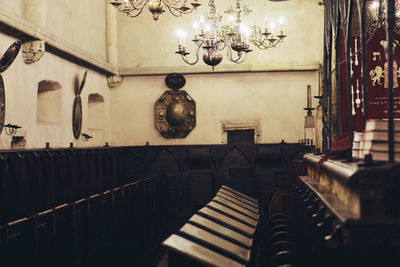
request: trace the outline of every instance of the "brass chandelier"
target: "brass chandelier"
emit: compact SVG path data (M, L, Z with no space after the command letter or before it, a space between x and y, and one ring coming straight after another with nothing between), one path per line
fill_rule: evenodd
M286 36L281 28L280 33L274 36L272 31L275 27L275 23L271 22L268 30L268 26L263 30L259 27L255 25L251 27L250 31L251 33L248 40L260 49L264 50L275 47L278 43L283 42L283 40ZM247 6L241 7L240 0L237 0L236 4L236 8L230 7L225 11L225 13L236 16L236 25L241 25L241 15L248 15L253 11ZM283 18L279 18L279 24L282 25L283 23ZM230 17L230 21L233 20L231 16Z
M256 46L260 49L264 50L275 47L280 43L284 41L283 40L287 35L284 34L282 29L281 31L280 29L280 33L274 36L274 34L267 28L269 27L265 27L264 31L259 27L255 25L253 26L252 27L252 33L250 37L250 41ZM272 31L275 27L275 24L271 23L269 26ZM284 19L280 18L280 24L282 24Z
M121 12L126 14L131 17L135 17L139 16L142 12L145 6L148 5L148 10L152 13L154 21L157 21L162 13L165 12L165 7L169 10L171 14L177 17L186 14L190 13L195 10L201 5L198 0L194 0L190 4L189 8L187 0L115 0L110 2L110 4L117 8Z
M175 53L180 54L184 62L190 65L195 65L199 60L200 49L203 48L203 61L205 63L213 68L221 62L223 57L221 53L222 50L227 49L227 57L230 61L238 64L244 62L247 57L247 54L252 51L249 46L249 37L251 33L248 27L241 23L240 16L240 12L237 17L235 26L234 24L220 26L222 18L220 14L216 12L216 8L214 0L210 0L208 5L210 9L209 13L206 14L200 18L200 22L195 24L196 32L193 41L195 45L195 59L191 62L187 57L190 53L186 51L185 38L185 34L179 30L177 31L178 39L178 49Z

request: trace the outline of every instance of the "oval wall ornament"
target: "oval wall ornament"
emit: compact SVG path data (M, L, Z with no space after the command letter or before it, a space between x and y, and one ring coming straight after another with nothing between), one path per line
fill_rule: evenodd
M82 123L82 105L81 98L79 95L75 98L73 106L73 134L75 139L79 139L80 133L81 133Z
M0 76L0 134L2 133L3 127L5 120L5 93L3 80L1 74Z
M186 81L183 75L176 73L172 73L168 75L167 75L165 79L165 83L167 86L169 88L173 90L178 90L184 87Z
M7 49L0 60L0 73L4 72L13 62L20 51L21 43L20 41L16 41Z
M8 69L15 59L20 51L21 43L20 41L15 41L5 52L1 58L0 61L0 73L1 73ZM0 135L2 132L5 120L5 111L6 107L5 96L5 88L3 80L1 74L0 77Z
M81 135L82 123L82 104L81 97L80 95L84 87L86 80L87 75L87 71L85 71L85 72L80 83L79 82L77 78L75 81L75 86L74 90L76 95L73 105L72 121L73 133L75 139L79 139L80 135Z

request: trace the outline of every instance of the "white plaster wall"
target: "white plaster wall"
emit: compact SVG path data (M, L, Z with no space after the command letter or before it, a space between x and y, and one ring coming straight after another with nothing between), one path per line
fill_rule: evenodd
M11 16L14 15L21 16L22 11L21 8L21 2L24 0L0 0L0 8L6 13Z
M87 114L88 104L88 95L91 93L97 93L102 95L105 100L105 108L106 112L104 113L105 129L104 139L92 139L89 143L74 139L72 129L72 109L75 96L74 91L74 78L76 74L81 78L86 69L50 53L45 53L42 59L35 63L29 65L25 64L22 58L21 51L14 62L2 75L4 81L6 93L6 117L5 122L19 125L24 127L18 131L17 135L25 135L27 143L27 148L44 148L46 142L50 142L50 147L69 147L69 143L73 142L75 147L94 146L100 146L111 139L110 124L110 95L105 76L89 69L86 84L81 95L83 104L83 116L82 133L88 132ZM48 124L38 123L36 118L37 110L37 97L38 83L42 80L51 80L59 82L62 86L61 92L60 111L60 124ZM16 39L0 33L0 52L3 53ZM10 149L11 137L6 135L4 131L0 136L0 149Z
M222 144L222 120L260 120L262 134L261 139L262 143L273 143L280 142L282 138L287 142L296 142L304 137L304 121L306 101L306 85L311 83L313 96L317 94L318 72L314 71L308 72L280 72L258 73L206 74L186 75L186 84L184 88L196 102L197 116L197 125L191 133L184 139L164 139L154 127L154 104L167 88L164 83L165 76L125 77L121 87L112 90L111 96L112 132L112 145L144 145L147 141L152 145L203 144ZM313 105L317 105L317 101L313 100Z
M106 48L106 5L104 1L94 0L0 0L0 15L9 18L13 21L27 25L31 27L35 27L42 33L48 37L57 40L65 45L77 48L97 60L106 61L107 57Z
M48 32L65 40L73 45L78 47L87 53L100 59L106 61L107 57L106 50L106 11L104 1L94 0L45 0L45 28Z
M318 1L304 0L295 0L280 2L272 2L265 0L247 0L240 3L248 5L253 9L253 13L242 20L249 25L266 26L265 21L277 21L280 16L285 18L284 29L288 35L283 42L275 48L267 50L260 50L253 46L253 52L249 53L248 58L244 64L236 65L227 60L225 50L223 62L217 66L216 70L234 67L240 69L250 70L257 67L269 67L303 65L317 64L322 61L323 23L323 16L324 8L318 5ZM174 53L177 49L176 29L180 28L187 33L188 52L194 52L194 47L190 40L194 37L193 23L203 14L209 11L207 0L201 0L202 5L196 12L177 18L169 14L168 10L160 16L159 21L153 21L151 14L146 7L138 18L130 18L123 14L118 14L118 30L119 66L122 71L129 73L149 73L162 70L166 73L173 68L200 71L212 69L201 61L194 67L186 65L178 55ZM227 7L235 4L237 0L215 0L217 11L222 14Z

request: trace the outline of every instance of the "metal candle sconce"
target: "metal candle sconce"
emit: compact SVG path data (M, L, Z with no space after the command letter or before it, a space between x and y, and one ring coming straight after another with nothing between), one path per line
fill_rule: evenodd
M82 141L88 142L89 140L89 139L93 138L93 137L85 133L82 133L81 135Z
M15 135L18 129L22 128L21 126L15 125L9 123L7 124L0 124L0 127L4 128L5 131L7 135Z

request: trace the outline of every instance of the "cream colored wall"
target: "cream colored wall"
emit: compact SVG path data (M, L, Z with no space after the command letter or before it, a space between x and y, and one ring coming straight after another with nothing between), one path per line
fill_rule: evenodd
M113 138L112 145L144 145L147 141L152 145L203 144L222 144L222 120L259 120L262 132L261 143L273 143L280 142L282 138L287 142L296 142L303 137L305 112L303 108L306 104L306 84L312 84L313 94L317 94L318 72L310 71L308 72L288 72L212 74L185 75L186 79L186 84L184 88L196 102L197 116L197 125L185 139L164 139L154 127L154 103L167 88L164 83L165 76L146 76L125 78L121 87L113 90L111 94L112 134Z
M4 81L6 93L6 117L5 122L19 125L24 127L18 131L17 135L24 135L27 142L26 148L41 148L45 147L45 143L49 142L51 147L69 147L69 143L73 142L75 147L96 146L100 146L111 139L110 124L110 92L107 85L105 76L89 69L86 84L81 95L83 104L83 116L82 133L88 133L87 111L88 107L88 95L91 93L97 93L102 95L105 100L105 111L104 117L106 130L103 138L94 138L87 142L74 139L72 129L72 109L75 96L74 89L74 78L76 74L81 79L86 68L77 65L50 53L45 53L42 59L35 63L29 65L25 64L20 53L14 62L2 75ZM58 106L60 114L60 123L42 123L37 121L37 97L38 83L42 80L50 80L59 82L62 85L60 105ZM3 53L8 47L8 46L17 39L0 33L0 52ZM11 136L6 135L4 131L0 136L0 149L9 149L11 142Z
M177 48L176 28L180 28L188 33L187 41L192 37L189 33L195 20L202 14L208 11L207 1L202 0L203 5L198 12L178 18L173 17L167 10L157 22L153 21L150 13L146 8L138 18L130 18L118 13L118 30L119 66L122 74L138 76L125 77L121 87L113 90L111 94L113 145L143 145L148 141L154 145L164 144L168 145L179 144L220 144L222 140L222 120L259 120L262 128L261 142L266 143L280 142L282 138L289 142L296 142L304 137L304 122L306 98L306 84L312 84L313 95L317 95L319 82L317 70L322 61L323 35L323 7L318 5L318 1L302 0L294 0L283 2L275 2L255 0L241 1L253 8L253 14L243 20L249 24L264 25L264 19L277 21L280 16L285 18L284 30L289 36L275 48L263 51L254 47L244 64L234 64L225 59L217 66L214 72L201 61L195 66L186 65L174 52ZM196 74L185 75L187 82L184 89L194 98L197 104L197 127L184 139L165 139L156 130L154 126L153 104L167 88L164 84L165 75L141 76L147 74L164 74L172 72ZM217 11L221 13L230 5L235 4L234 0L216 0ZM254 70L263 70L263 72L254 72Z
M72 48L86 54L90 57L98 61L106 61L107 57L106 48L106 5L104 1L94 0L67 0L0 0L0 20L10 21L14 22L20 27L24 25L34 28L49 39L56 40L57 43L62 43L64 47Z
M87 53L99 59L106 61L107 57L106 48L106 7L103 1L95 0L69 0L65 1L55 0L45 0L45 28L48 32L69 42L73 45L83 50Z
M104 130L88 142L74 139L72 131L72 107L75 96L73 88L76 74L80 79L87 68L73 63L69 58L65 59L47 51L38 62L27 65L23 61L21 52L10 68L3 75L6 91L6 122L23 126L16 135L26 136L26 148L43 148L48 141L51 147L69 147L70 142L73 142L75 147L95 146L102 146L111 140L110 95L105 75L96 71L89 69L86 85L82 93L83 115L82 132L91 134L88 128L88 94L93 93L99 93L105 98L103 114L98 114L104 122ZM106 5L104 1L92 0L81 1L77 0L62 1L58 0L18 0L8 1L0 0L0 18L10 25L33 37L37 35L40 38L68 54L79 57L84 56L83 60L89 60L101 66L107 64L106 19ZM51 104L41 110L55 113L50 115L37 117L37 97L38 83L42 80L50 80L59 82L62 88L55 99L51 100ZM0 54L17 38L0 33ZM11 137L6 135L4 131L0 136L0 149L10 149ZM40 121L41 117L51 118L48 122ZM45 96L42 101L47 101Z
M21 16L22 13L21 4L23 0L11 0L13 1L7 0L0 0L0 6L3 12L11 16L17 15L15 16Z
M252 8L253 13L243 18L243 22L252 25L256 24L264 27L265 20L277 22L278 18L282 16L285 20L283 28L288 35L284 41L275 48L265 51L252 47L254 51L250 53L245 63L237 65L230 62L226 59L226 51L222 63L217 66L215 70L250 70L259 69L290 68L313 65L317 65L322 61L323 23L323 13L324 8L318 5L318 1L304 0L295 0L280 2L272 2L265 0L247 0L240 3L248 5ZM169 14L168 10L160 16L159 21L153 21L151 14L146 7L138 18L130 18L123 14L118 14L118 28L119 66L122 74L143 74L177 72L194 72L211 71L210 67L205 65L201 60L196 66L187 66L178 55L174 53L177 49L176 29L180 28L188 34L186 40L189 52L194 52L194 47L189 40L193 39L193 23L203 14L209 11L207 0L201 0L202 5L197 12L177 18ZM237 0L215 0L217 11L222 15L229 5L234 5Z

